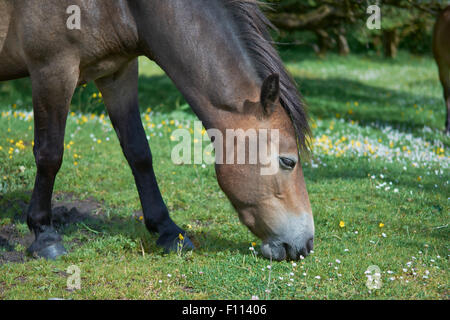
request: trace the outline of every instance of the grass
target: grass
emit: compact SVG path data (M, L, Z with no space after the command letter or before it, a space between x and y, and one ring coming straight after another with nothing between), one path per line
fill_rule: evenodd
M92 95L97 92L92 84L77 90L68 121L64 162L55 184L55 193L62 198L72 195L81 202L93 200L99 204L99 213L90 220L64 228L64 240L71 253L57 261L27 260L23 263L0 263L0 299L46 299L55 297L70 299L251 299L253 295L263 299L448 299L449 204L448 137L442 134L445 112L436 66L431 58L401 53L397 60L389 61L366 55L352 55L346 58L332 55L325 60L293 50L285 50L282 55L309 105L314 136L314 156L311 162L302 164L315 219L315 253L295 265L291 262L271 262L253 253L252 246L261 242L242 225L218 186L213 166L189 165L176 166L171 161L171 131L195 118L179 93L160 69L147 60L141 59L140 100L145 125L154 157L155 170L163 196L175 221L189 232L198 248L194 252L165 254L155 245L156 235L149 234L136 216L140 206L134 181L104 111L101 99ZM19 235L28 236L27 226L18 217L30 197L35 171L31 148L33 128L29 79L22 79L0 84L0 209L0 227L11 226ZM382 286L377 290L368 290L365 271L372 265L380 267ZM77 265L81 271L81 290L67 290L67 267ZM12 243L13 249L4 246L3 250L24 251L24 245Z

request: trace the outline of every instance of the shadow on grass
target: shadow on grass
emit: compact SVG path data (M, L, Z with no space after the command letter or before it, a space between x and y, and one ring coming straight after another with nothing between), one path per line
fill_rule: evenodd
M135 217L105 216L105 206L91 199L87 200L77 200L74 194L58 194L53 201L53 223L60 233L69 239L65 244L69 251L73 251L92 241L109 237L120 236L133 242L141 244L147 254L163 254L163 249L155 245L158 235L147 230L144 224ZM26 212L31 196L31 191L16 191L0 196L0 220L2 224L0 228L0 263L11 262L27 262L24 249L31 245L35 235L26 230L18 230L17 225L26 223ZM211 232L187 232L200 252L238 251L243 254L247 252L248 243L232 241L215 235ZM17 245L22 245L20 251L16 250Z
M304 174L307 181L319 183L329 180L334 180L338 179L356 183L361 180L369 179L368 174L375 175L379 177L378 173L384 173L386 176L383 181L386 182L394 182L390 189L401 188L415 192L421 192L440 193L445 197L448 191L444 188L436 188L436 184L440 181L438 177L428 176L422 181L418 182L417 178L419 174L411 169L407 169L410 171L403 171L401 167L397 168L389 167L385 174L381 167L374 167L369 162L358 159L347 159L343 158L338 162L334 161L337 167L332 166L333 160L327 160L326 163L330 164L326 167L320 166L312 170L310 166L303 165Z
M181 94L169 78L163 75L149 77L145 76L140 76L139 81L139 98L141 111L145 111L149 107L153 110L163 112L169 112L186 103ZM32 97L31 82L29 78L26 78L4 82L0 82L0 102L1 100L0 110L9 110L9 105L18 104L20 109L32 111ZM92 81L85 87L78 87L73 96L71 106L71 111L78 111L86 113L95 113L99 114L106 111L102 100L93 97L93 95L98 93L98 90Z
M444 124L444 109L443 100L432 97L415 94L368 85L361 82L342 78L316 79L302 79L297 77L295 80L299 84L300 90L307 102L310 114L321 119L335 119L337 114L344 119L358 121L362 124L381 123L390 125L398 129L403 131L411 129L422 129L424 125L431 127L443 128ZM437 117L442 123L437 124L435 120L426 113L427 110L423 111L422 116L417 116L414 104L423 105L425 100L427 105L439 106L439 109L434 108L433 112L442 113L442 117ZM356 101L359 106L354 106Z
M301 78L296 77L296 80L304 97L309 105L309 111L311 115L324 119L334 119L338 113L344 119L358 121L363 124L370 124L374 122L388 124L400 130L421 129L424 125L441 129L444 125L444 109L443 99L367 85L359 81L340 78L319 79ZM149 106L153 110L168 113L178 108L186 103L180 92L166 75L156 76L139 76L139 98L141 111L145 111ZM0 100L2 104L0 108L5 109L10 105L17 103L21 109L32 110L31 89L30 79L19 79L0 83ZM92 96L99 91L91 81L85 88L81 87L77 89L73 97L71 110L98 114L106 111L102 101ZM413 105L417 104L423 107L424 101L427 106L436 106L434 112L443 116L430 117L425 110L422 116L417 115ZM303 59L296 55L296 61ZM355 107L353 102L358 102L359 106ZM192 112L188 107L185 111ZM350 109L352 114L347 113ZM419 85L420 80L416 80Z

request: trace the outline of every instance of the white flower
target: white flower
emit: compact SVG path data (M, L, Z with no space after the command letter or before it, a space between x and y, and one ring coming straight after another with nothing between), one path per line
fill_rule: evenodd
M340 264L342 262L338 259L334 260L336 261L336 263Z
M321 279L321 277L319 276L315 276L315 279Z

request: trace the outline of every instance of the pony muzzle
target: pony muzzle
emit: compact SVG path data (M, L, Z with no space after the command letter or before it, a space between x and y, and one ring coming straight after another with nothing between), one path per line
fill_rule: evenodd
M314 243L314 224L312 215L308 213L305 213L298 216L289 217L282 225L279 232L277 232L272 236L263 241L261 248L262 255L266 258L279 261L287 259L294 260L298 260L303 258L310 254L313 249Z

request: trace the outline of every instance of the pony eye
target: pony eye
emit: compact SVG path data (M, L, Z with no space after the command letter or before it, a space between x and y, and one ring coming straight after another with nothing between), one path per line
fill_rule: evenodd
M292 170L295 166L297 161L291 158L284 157L280 157L279 160L281 167L283 167L285 169Z

